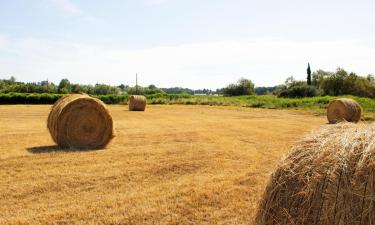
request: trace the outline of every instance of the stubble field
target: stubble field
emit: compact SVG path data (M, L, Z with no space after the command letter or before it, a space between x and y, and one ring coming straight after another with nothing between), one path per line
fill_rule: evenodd
M327 119L299 111L254 109L233 107L187 106L149 106L145 112L129 112L125 106L108 106L115 122L116 137L105 150L89 151L62 150L55 146L46 128L46 120L51 106L11 105L2 105L0 109L0 224L250 224L256 212L256 207L269 175L279 160L295 142L313 129L325 124Z

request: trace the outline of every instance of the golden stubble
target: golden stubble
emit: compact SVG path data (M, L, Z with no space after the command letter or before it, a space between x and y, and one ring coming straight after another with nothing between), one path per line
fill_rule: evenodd
M269 175L274 169L282 155L300 138L326 122L324 117L318 117L299 111L268 110L231 107L189 106L149 106L146 112L129 112L125 106L109 106L116 130L116 136L105 150L87 151L62 150L55 146L46 127L46 120L51 106L16 105L0 107L0 224L249 224L255 216L257 204L262 194Z

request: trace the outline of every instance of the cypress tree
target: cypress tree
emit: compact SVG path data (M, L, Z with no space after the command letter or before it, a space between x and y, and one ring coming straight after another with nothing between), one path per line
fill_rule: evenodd
M311 72L310 65L308 62L307 75L307 84L309 85L313 84L311 82Z

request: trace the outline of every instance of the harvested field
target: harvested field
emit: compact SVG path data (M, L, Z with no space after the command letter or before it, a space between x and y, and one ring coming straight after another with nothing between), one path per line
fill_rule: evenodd
M267 110L230 107L190 106L149 106L145 112L131 112L124 106L109 106L114 121L116 136L105 150L87 151L61 150L55 147L46 127L47 116L51 106L33 106L23 105L7 106L1 105L0 113L0 224L99 224L249 224L255 215L257 202L262 194L269 177L281 156L298 140L313 129L326 123L326 117L318 117L298 111Z

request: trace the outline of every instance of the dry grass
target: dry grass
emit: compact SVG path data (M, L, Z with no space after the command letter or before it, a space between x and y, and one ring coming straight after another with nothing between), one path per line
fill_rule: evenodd
M370 225L375 224L375 203L374 199L375 193L375 174L374 170L375 144L375 124L363 124L357 125L349 123L340 123L335 125L327 125L313 133L297 144L272 175L263 197L261 206L256 221L257 225L283 225L287 224L300 225L330 225L347 224Z
M66 223L71 224L131 224L249 224L255 215L257 202L263 192L269 174L275 167L279 159L300 137L326 122L325 117L315 117L301 112L223 107L185 106L150 106L146 112L130 112L122 106L110 106L109 109L113 117L117 134L106 150L94 151L62 151L53 145L45 124L50 106L24 106L0 106L0 223L13 224L31 223L38 224Z

